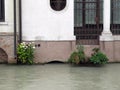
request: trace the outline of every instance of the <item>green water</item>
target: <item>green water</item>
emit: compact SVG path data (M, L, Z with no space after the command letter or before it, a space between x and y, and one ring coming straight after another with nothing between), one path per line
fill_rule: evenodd
M67 64L47 64L45 65L41 65L25 66L7 65L0 65L0 90L120 90L120 64L110 64L106 65L103 67L74 67Z

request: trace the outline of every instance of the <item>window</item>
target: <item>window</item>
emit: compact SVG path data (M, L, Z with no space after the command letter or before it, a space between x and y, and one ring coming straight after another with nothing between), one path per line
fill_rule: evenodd
M120 34L120 0L111 0L111 31L113 35L117 35Z
M101 34L103 27L103 0L74 0L74 31L75 29L74 33L76 36L76 38L79 42L80 40L80 44L98 44L99 36ZM86 42L83 41L88 41Z
M3 22L5 20L4 15L4 0L0 0L0 22Z
M64 9L66 5L66 0L50 0L50 4L52 9L58 11L60 11Z

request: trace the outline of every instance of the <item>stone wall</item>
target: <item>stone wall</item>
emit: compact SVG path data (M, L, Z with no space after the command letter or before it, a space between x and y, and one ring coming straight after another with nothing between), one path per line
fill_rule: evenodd
M58 61L67 62L68 59L70 55L74 50L75 52L76 46L76 45L75 41L35 41L35 45L37 46L35 52L35 57L34 61L37 63L44 63L52 61ZM101 45L84 45L84 48L86 56L90 57L93 52L92 51L93 48L100 48L102 52L106 54L108 56L109 60L109 62L120 62L120 41L104 41L106 42L101 41L100 44Z
M15 63L16 63L16 60L14 58L14 37L13 33L0 33L0 47L2 51L0 52L1 56L0 55L0 60L1 60L3 61L0 61L1 62ZM2 60L2 59L3 59L4 60Z
M73 50L74 52L75 48L75 41L35 41L35 47L36 45L35 54L35 60L34 58L35 63L45 63L53 61L67 62L67 61L69 57Z
M72 52L76 50L76 41L34 41L36 47L34 55L35 55L35 57L34 62L37 63L47 63L53 61L67 62L69 57ZM96 47L99 48L99 45L85 45L84 47L86 55L89 56L91 56L92 50L92 49Z
M76 49L76 45L75 41L34 41L36 47L35 52L35 57L34 62L37 63L45 63L53 61L56 61L67 62L68 59L71 53ZM101 49L109 58L109 62L120 62L120 41L116 40L117 41L102 41L101 40L100 45L84 45L86 55L91 57L92 49L96 47ZM0 35L0 63L6 62L11 63L16 63L16 60L14 58L14 39L13 34L7 33L3 33L1 34Z
M1 48L0 49L0 63L7 63L8 61L8 56L5 51Z
M120 62L120 41L118 40L114 40L116 41L101 41L100 44L100 48L105 54L106 52L106 54L109 58L109 62Z

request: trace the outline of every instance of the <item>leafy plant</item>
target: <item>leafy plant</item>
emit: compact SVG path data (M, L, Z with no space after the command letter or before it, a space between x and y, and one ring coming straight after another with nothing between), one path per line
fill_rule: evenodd
M70 57L68 61L69 62L75 64L79 64L80 63L79 56L78 52L73 52Z
M94 52L91 57L90 60L91 63L96 64L106 64L108 60L107 56L101 52L98 48L94 48L93 50Z
M82 45L78 45L77 48L79 57L80 63L84 63L85 61L85 56L86 58L84 51L84 47Z
M94 48L92 51L95 53L99 52L101 50L98 48Z
M68 61L71 63L76 64L80 64L80 63L85 61L84 47L80 45L78 46L77 47L77 51L74 51L71 55Z
M32 43L28 43L22 42L24 43L20 43L17 48L17 55L18 63L23 64L33 64L34 54L34 48L35 48Z

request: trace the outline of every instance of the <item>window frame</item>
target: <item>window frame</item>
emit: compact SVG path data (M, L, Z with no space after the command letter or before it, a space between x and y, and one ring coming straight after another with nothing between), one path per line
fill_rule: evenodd
M98 45L99 43L99 37L101 34L103 30L103 0L95 0L91 1L85 0L74 0L74 34L76 37L76 42L77 44L88 45ZM93 16L90 15L93 14ZM88 14L88 18L87 16ZM90 6L91 5L93 6ZM80 13L82 14L79 14Z
M65 9L67 2L67 0L50 0L50 6L53 10L57 11L61 11Z
M1 3L0 4L1 8L0 6L0 22L4 22L5 20L5 0L0 0Z
M110 29L113 35L120 35L120 21L116 21L116 20L120 20L120 19L115 18L118 17L119 17L120 11L119 8L120 10L120 6L116 4L119 4L114 1L116 0L111 0L111 20ZM119 11L119 12L117 11L118 9ZM119 2L120 4L120 1ZM115 7L115 5L116 5L116 6ZM118 8L118 6L119 6L119 7Z

